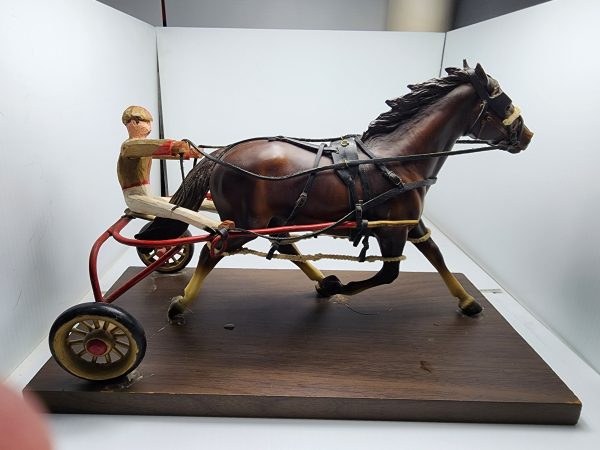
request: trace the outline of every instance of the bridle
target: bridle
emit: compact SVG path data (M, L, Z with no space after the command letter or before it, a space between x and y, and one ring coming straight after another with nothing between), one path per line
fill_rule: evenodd
M520 109L512 104L511 98L501 90L495 95L490 95L486 86L474 69L468 68L466 72L472 85L481 101L481 108L475 120L469 129L468 133L480 139L485 126L490 122L491 116L490 112L494 114L497 118L501 119L503 128L500 130L506 135L508 146L514 146L518 143L523 127L523 121L518 119L521 114ZM508 113L511 104L514 107L512 113ZM475 133L474 128L479 124L479 129Z

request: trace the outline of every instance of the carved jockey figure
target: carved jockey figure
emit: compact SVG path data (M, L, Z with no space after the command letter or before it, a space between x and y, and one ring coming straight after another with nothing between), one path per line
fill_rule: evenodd
M215 232L222 224L195 211L170 204L167 198L152 196L149 185L152 159L174 159L183 155L184 159L201 156L185 142L165 139L147 139L151 129L153 119L151 115L145 108L138 106L130 106L123 112L122 121L128 130L129 138L122 144L117 169L119 182L123 191L125 201L130 210L136 213L152 215L159 217L179 220L210 232Z

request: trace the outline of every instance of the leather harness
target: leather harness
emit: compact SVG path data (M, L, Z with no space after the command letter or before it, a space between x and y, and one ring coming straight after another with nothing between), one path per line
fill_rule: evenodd
M333 171L347 187L349 199L349 209L356 223L356 228L351 232L349 237L355 247L362 239L363 247L358 260L365 258L368 247L368 240L370 233L367 220L364 214L365 208L374 206L372 192L365 172L366 168L361 165L352 165L347 163L360 160L359 152L363 154L369 159L374 160L375 156L366 146L356 134L326 144L322 143L318 145L308 142L282 136L271 137L269 141L278 141L287 143L315 153L313 169L318 167L323 155L330 157L336 167ZM377 197L377 205L407 191L435 183L435 179L429 179L405 185L399 176L391 170L383 163L373 163L388 181L393 185L392 189ZM303 189L293 207L284 224L290 223L305 204L316 175L314 171L309 174ZM279 242L273 242L270 250L267 255L267 259L270 259L279 246ZM356 187L356 179L360 180L363 195L359 198Z
M438 180L434 177L412 182L406 183L395 173L385 166L385 162L396 162L413 161L500 149L500 145L492 145L478 139L470 141L456 141L464 144L469 142L486 144L488 147L434 153L378 158L370 151L357 135L347 135L338 140L332 140L328 145L322 142L318 145L311 143L320 141L280 136L249 139L232 144L225 148L230 148L241 143L261 139L285 142L315 153L315 157L312 169L301 170L288 175L275 177L257 174L222 160L205 152L186 139L189 144L207 159L241 173L258 179L273 180L281 180L308 175L305 185L285 223L292 221L299 210L305 205L316 174L326 170L333 170L347 187L349 194L350 212L331 225L319 230L304 235L300 238L315 237L332 229L344 221L354 218L357 228L349 235L355 247L363 237L363 247L358 260L364 260L368 244L369 233L368 222L364 218L364 211L408 191L432 185ZM489 94L485 85L473 69L467 68L466 72L482 103L481 111L471 127L478 123L488 108L497 116L503 119L503 124L508 133L511 145L516 143L522 131L522 123L515 122L520 113L516 106L513 113L507 117L507 112L512 103L511 99L501 91L493 96ZM392 185L390 189L373 197L362 166L367 164L376 166L382 174ZM286 245L298 240L283 236L263 235L246 230L244 231L259 237L265 237L273 243L267 255L269 260L280 245ZM318 166L323 155L331 157L334 163L329 166ZM357 198L355 182L358 177L361 182L363 198ZM366 155L367 159L360 160L359 151ZM206 148L218 148L209 146L202 146Z

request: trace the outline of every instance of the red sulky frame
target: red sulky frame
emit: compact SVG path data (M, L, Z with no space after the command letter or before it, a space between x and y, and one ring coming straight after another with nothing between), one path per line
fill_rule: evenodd
M219 252L225 251L227 241L223 242L220 235L208 234L164 240L139 240L125 237L120 234L121 230L134 218L125 214L104 232L95 242L91 250L89 260L89 273L95 302L111 303L159 267L177 252L178 246L203 242L210 242L212 250L219 248ZM171 247L167 252L132 278L106 295L102 294L98 275L97 262L99 252L101 247L111 236L118 242L128 246L153 248L160 247ZM251 230L254 234L272 234L294 232L304 232L317 231L335 224L335 221L316 224L286 226ZM348 221L334 227L338 229L347 229L356 227L356 222ZM231 231L228 237L250 237L254 235L241 231ZM215 252L210 252L213 257Z

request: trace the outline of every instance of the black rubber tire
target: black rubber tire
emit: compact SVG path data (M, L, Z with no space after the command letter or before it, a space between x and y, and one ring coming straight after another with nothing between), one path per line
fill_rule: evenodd
M66 371L80 378L93 381L105 381L117 379L123 377L135 369L143 359L146 349L146 339L143 327L133 316L123 309L115 305L96 302L77 304L63 312L54 322L49 333L49 344L51 352L56 362ZM85 350L84 341L90 338L93 332L95 336L101 336L108 344L108 356L104 355L97 357L94 361L93 355ZM68 339L80 336L81 344L76 341L80 339ZM104 362L99 361L103 357Z

